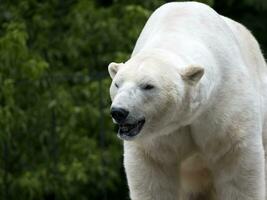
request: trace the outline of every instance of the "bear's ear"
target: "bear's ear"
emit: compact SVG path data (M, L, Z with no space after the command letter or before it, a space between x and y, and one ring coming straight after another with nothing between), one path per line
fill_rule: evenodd
M198 82L202 77L204 73L204 68L200 66L196 65L191 65L187 67L181 72L181 75L183 79L184 80L191 84L195 84L198 83Z
M119 68L122 63L117 63L113 62L109 64L108 69L109 73L111 78L113 79L117 72L118 72Z

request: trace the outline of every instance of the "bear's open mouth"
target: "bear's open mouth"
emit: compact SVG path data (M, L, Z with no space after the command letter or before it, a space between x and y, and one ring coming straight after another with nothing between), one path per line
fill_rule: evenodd
M141 119L143 120L140 120L133 124L129 124L125 123L123 124L119 124L118 136L122 139L127 140L131 139L138 134L141 130L145 122L145 119Z

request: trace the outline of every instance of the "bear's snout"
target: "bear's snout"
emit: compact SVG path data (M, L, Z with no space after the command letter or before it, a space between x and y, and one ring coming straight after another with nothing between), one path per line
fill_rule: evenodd
M127 117L129 113L128 111L122 108L112 107L111 110L111 115L116 122L120 124L121 123L126 120Z

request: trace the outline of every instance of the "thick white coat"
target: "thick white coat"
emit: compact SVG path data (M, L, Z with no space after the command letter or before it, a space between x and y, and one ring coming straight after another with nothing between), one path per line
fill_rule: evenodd
M218 14L212 9L204 4L193 2L183 2L178 3L169 3L162 6L153 13L146 24L135 46L131 59L124 64L119 64L113 75L113 83L110 90L113 105L122 105L133 111L135 116L143 115L149 118L138 137L131 141L124 141L124 161L131 199L136 200L174 200L187 198L183 193L178 171L181 162L196 152L202 157L213 178L212 183L218 200L265 200L265 163L263 141L265 141L267 124L266 116L267 94L267 70L265 62L257 42L248 30L240 24ZM186 82L182 75L196 65L204 69L204 74L197 83ZM147 94L137 89L139 83L148 77L153 80L160 90L151 94ZM120 89L115 89L114 83L118 81L121 85Z

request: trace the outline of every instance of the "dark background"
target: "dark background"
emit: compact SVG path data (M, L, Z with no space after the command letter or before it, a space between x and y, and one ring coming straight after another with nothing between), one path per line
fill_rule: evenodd
M116 131L109 115L109 109L110 101L108 91L110 79L107 75L107 66L111 61L122 62L127 60L134 46L135 42L147 19L154 10L167 1L161 0L98 0L49 0L45 1L35 0L0 0L0 199L7 200L36 200L71 199L88 200L128 199L128 193L122 163L122 147L121 142L116 136ZM244 24L251 30L258 40L264 53L267 51L267 0L202 0L221 14L232 18Z

